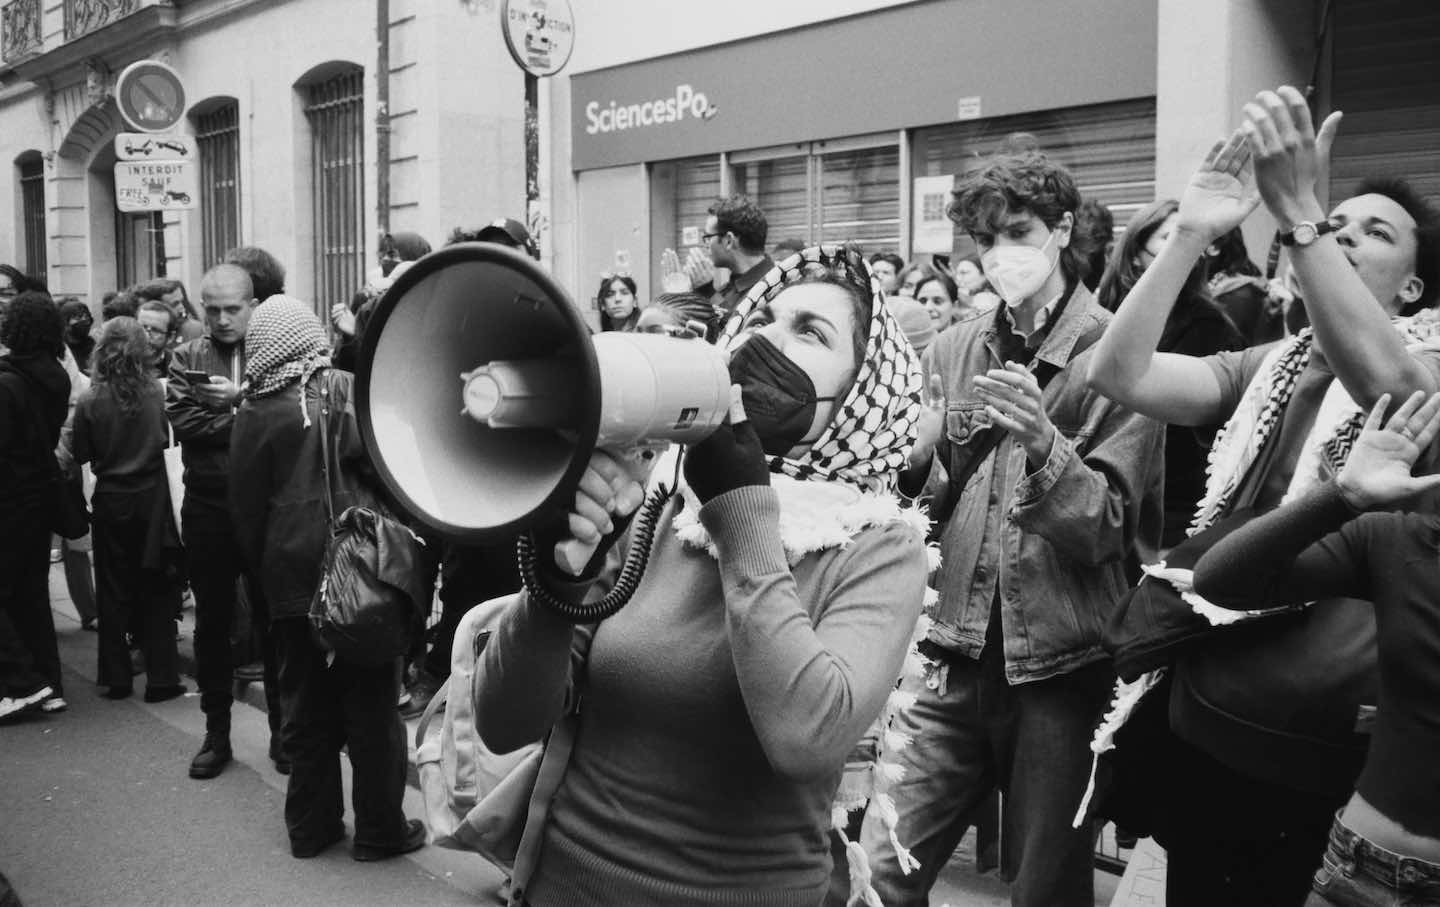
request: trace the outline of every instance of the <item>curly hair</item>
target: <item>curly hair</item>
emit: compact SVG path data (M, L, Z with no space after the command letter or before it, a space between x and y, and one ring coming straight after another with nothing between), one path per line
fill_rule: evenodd
M92 381L97 386L107 387L123 412L132 413L139 409L145 398L159 393L159 385L153 378L151 367L153 356L146 333L135 318L127 316L117 316L104 324L92 358Z
M1054 230L1068 212L1074 219L1081 204L1081 197L1073 178L1066 168L1049 160L1044 153L1032 151L1018 154L997 154L977 169L959 177L947 213L951 220L972 236L1000 234L1007 218L1014 214L1027 213L1039 217L1050 230ZM1078 280L1088 250L1085 236L1072 227L1070 244L1060 251L1060 264L1068 286Z
M35 290L28 290L17 295L0 314L0 346L6 346L13 354L49 353L59 357L64 355L64 324L58 307L47 293Z

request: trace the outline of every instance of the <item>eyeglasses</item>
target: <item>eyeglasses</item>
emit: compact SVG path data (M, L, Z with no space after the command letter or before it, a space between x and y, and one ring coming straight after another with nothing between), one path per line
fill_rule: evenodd
M727 231L719 231L721 232L703 233L701 236L701 243L708 242L712 239L723 236Z
M148 336L158 338L168 337L171 334L169 330L151 326L147 326L142 328Z

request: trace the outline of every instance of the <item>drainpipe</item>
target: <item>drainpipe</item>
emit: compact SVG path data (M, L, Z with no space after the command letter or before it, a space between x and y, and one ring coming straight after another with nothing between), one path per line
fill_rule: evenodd
M390 69L390 0L376 0L376 26L377 48L376 77L376 107L377 159L376 196L378 233L382 236L390 232L390 189L391 131L389 109Z

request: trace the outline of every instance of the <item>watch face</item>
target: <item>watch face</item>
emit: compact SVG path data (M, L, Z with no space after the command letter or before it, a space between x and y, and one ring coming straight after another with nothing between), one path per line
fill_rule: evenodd
M1318 232L1314 224L1307 222L1302 222L1294 227L1292 232L1295 244L1300 245L1307 245L1315 241L1318 236Z

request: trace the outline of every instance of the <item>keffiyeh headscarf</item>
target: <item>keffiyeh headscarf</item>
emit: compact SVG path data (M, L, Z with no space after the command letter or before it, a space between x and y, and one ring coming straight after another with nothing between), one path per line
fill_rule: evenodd
M773 457L770 470L795 478L843 481L869 491L890 490L915 441L917 423L922 410L921 393L923 382L919 359L885 304L881 286L858 251L834 244L808 248L778 263L736 306L716 342L721 349L732 348L748 315L768 304L785 289L812 274L834 274L869 287L872 314L862 361L854 382L826 428L807 452L797 458Z
M306 427L311 423L304 402L304 387L313 374L330 365L330 350L325 331L315 314L303 303L291 297L277 295L270 297L253 311L245 337L246 367L241 391L247 399L258 399L273 395L298 382L301 409Z

